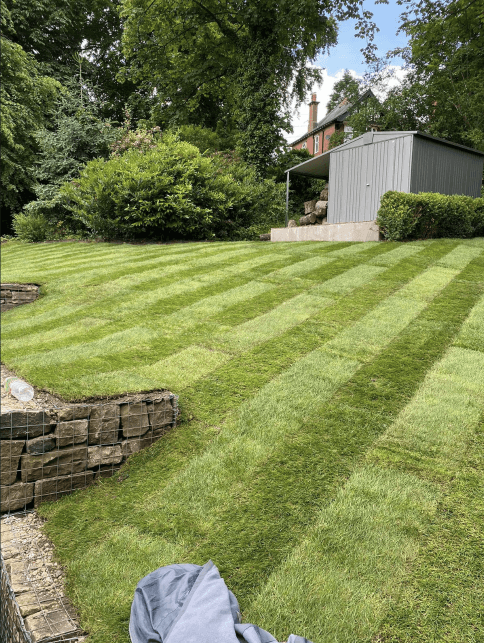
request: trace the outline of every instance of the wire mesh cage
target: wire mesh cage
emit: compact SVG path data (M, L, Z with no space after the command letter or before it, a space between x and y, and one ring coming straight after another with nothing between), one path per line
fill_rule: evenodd
M168 392L153 394L129 395L119 399L38 410L12 410L1 413L0 438L1 476L0 485L1 523L1 584L2 614L0 625L0 643L44 643L58 641L80 641L81 632L72 609L62 591L62 573L49 556L49 543L40 535L40 519L33 510L42 502L52 501L118 472L128 457L152 445L176 424L178 413L178 397Z

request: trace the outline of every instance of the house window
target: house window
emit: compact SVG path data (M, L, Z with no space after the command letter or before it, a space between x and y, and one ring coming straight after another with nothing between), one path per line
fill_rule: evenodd
M316 135L314 139L314 152L316 155L319 151L319 142L320 138L319 135Z
M302 145L301 149L307 149L307 144L305 140Z
M352 127L348 125L344 125L344 142L346 142L352 139L353 137L353 129Z

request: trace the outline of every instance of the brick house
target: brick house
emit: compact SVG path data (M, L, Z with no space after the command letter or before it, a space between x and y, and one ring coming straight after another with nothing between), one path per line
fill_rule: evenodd
M376 98L371 90L366 90L358 99L354 105L348 102L346 98L336 107L327 114L323 119L318 122L317 117L317 112L319 103L315 93L312 94L309 106L309 117L308 132L290 144L292 149L306 149L314 156L320 155L329 149L330 139L332 134L343 131L348 134L348 138L351 138L352 128L348 126L347 119L349 118L351 108L365 101L370 97ZM378 131L378 126L372 126L370 131Z

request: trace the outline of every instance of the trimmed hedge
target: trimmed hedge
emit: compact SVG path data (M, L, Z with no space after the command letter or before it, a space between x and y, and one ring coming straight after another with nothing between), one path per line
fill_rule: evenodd
M382 234L387 240L394 241L409 239L424 239L449 237L466 238L475 236L484 235L484 198L475 198L459 195L445 195L438 193L424 193L414 194L389 191L382 196L376 221Z

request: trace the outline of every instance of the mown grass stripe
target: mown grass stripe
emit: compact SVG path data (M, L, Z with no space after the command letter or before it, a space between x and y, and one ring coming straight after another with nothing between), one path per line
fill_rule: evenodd
M374 247L378 247L380 245L379 242L363 242L359 243L353 243L343 248L331 251L329 255L333 257L347 257L348 255L352 255L357 254L361 252L365 252Z
M278 255L256 256L250 259L239 258L231 264L205 274L195 272L189 277L174 282L171 276L164 278L153 278L143 286L148 290L139 291L132 283L124 283L124 289L114 288L115 294L111 294L108 283L103 294L98 288L82 295L84 302L73 306L55 306L55 302L50 302L50 310L36 313L35 322L27 312L22 313L21 307L9 312L16 313L2 330L8 336L14 337L22 335L27 327L30 331L51 328L61 319L65 322L75 320L83 307L87 307L90 316L103 315L113 318L119 318L148 308L155 302L172 297L185 295L199 289L221 282L230 277L282 258ZM42 300L33 303L41 305Z
M438 486L422 478L434 478L435 471L443 468L454 475L461 460L471 433L478 423L484 397L484 355L451 347L444 357L429 373L417 393L390 428L378 441L367 457L368 464L356 470L330 506L323 509L304 540L272 576L249 610L248 617L279 633L283 632L282 622L313 640L330 640L347 643L357 640L369 640L388 609L396 588L418 551L418 539L430 517L435 513L441 492ZM419 469L420 478L407 472L414 469L416 453L426 460ZM396 452L398 456L398 470L394 469ZM391 470L385 470L385 464L391 464ZM306 626L308 617L312 627Z
M455 342L456 346L480 351L484 351L484 295L476 305L471 312Z
M368 263L372 264L388 266L392 266L421 252L426 247L422 244L419 245L415 244L407 244L403 245L399 245L392 251L376 257L368 261Z
M332 303L331 299L312 295L310 291L299 295L283 303L269 312L248 321L226 332L215 337L207 342L207 346L215 348L221 347L232 352L238 352L246 350L255 344L264 342L277 335L281 334L288 329L305 321L311 316Z
M360 265L348 270L337 276L324 282L319 286L312 290L313 293L327 293L346 294L357 288L361 287L373 279L386 268L361 264Z
M467 264L477 257L482 254L483 250L479 248L470 247L465 245L459 245L436 263L438 265L458 270L461 270L467 266Z
M137 373L158 383L163 381L163 386L174 391L180 391L199 379L217 368L230 359L230 355L218 351L210 350L200 346L191 346L183 350L174 354L169 357L144 367L137 369Z

